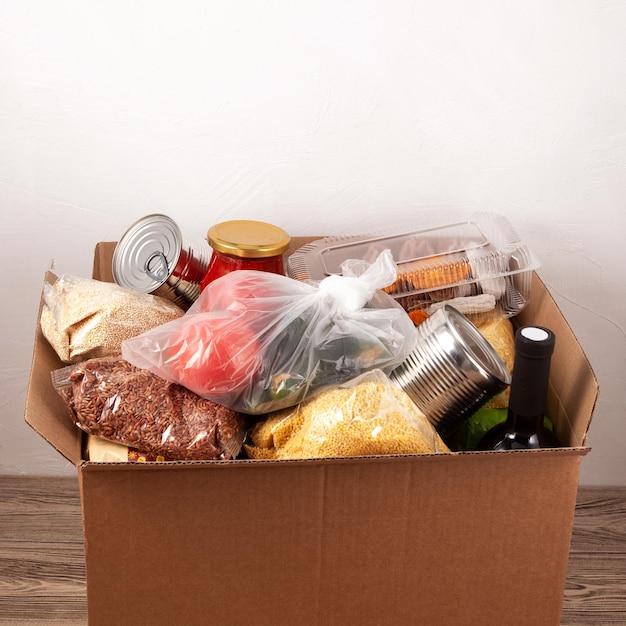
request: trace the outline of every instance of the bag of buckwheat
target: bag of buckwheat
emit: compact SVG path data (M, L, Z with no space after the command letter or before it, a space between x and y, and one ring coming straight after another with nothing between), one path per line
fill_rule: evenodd
M236 457L240 452L247 425L245 417L234 411L203 398L181 386L167 381L148 371L137 368L120 358L94 358L52 372L52 384L67 405L77 426L88 434L172 460L195 460L228 459Z

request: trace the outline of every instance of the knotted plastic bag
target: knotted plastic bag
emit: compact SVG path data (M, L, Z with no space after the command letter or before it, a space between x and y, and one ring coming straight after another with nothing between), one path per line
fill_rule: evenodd
M406 358L416 343L417 331L405 311L390 296L379 290L396 279L396 267L389 250L380 254L373 264L347 261L342 268L342 275L332 275L319 282L302 282L281 275L251 270L239 270L223 276L210 284L183 317L125 341L122 345L122 356L135 366L148 370L190 389L199 395L243 413L260 414L294 405L323 389L350 379L364 372L377 368L389 373Z

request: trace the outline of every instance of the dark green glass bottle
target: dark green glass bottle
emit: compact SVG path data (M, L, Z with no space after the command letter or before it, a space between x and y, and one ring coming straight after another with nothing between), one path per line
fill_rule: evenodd
M517 329L515 336L515 353L507 417L505 422L494 427L486 433L479 445L480 450L504 450L555 447L560 445L554 433L545 427L544 422L551 357L554 349L555 335L551 330L538 326L525 326Z

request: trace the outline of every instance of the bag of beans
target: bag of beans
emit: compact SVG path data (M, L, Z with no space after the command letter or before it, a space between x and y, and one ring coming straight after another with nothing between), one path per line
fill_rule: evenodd
M450 451L428 420L404 391L397 388L381 370L373 370L343 384L326 390L294 407L272 413L253 427L244 446L247 455L253 459L293 459L374 455L441 453Z
M247 426L246 418L234 411L202 398L184 387L167 381L148 371L139 369L120 358L109 357L92 359L52 371L52 383L69 409L76 425L88 434L171 460L233 459L239 454Z
M117 284L63 274L53 284L45 283L40 323L43 333L63 363L75 363L88 358L120 355L122 341L180 317L185 313L182 309L166 299L122 287Z

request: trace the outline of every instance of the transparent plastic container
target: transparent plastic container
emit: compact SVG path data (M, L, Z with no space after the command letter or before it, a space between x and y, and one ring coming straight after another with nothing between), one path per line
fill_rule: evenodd
M342 274L341 264L348 259L360 259L371 262L385 249L390 249L398 268L397 280L385 289L408 311L421 310L429 314L448 303L464 313L478 313L497 310L510 318L522 311L530 297L531 272L541 266L539 261L505 217L494 213L475 213L468 218L437 211L416 216L411 226L362 235L330 237L315 241L297 250L287 259L287 272L290 277L300 280L321 280L330 274Z

